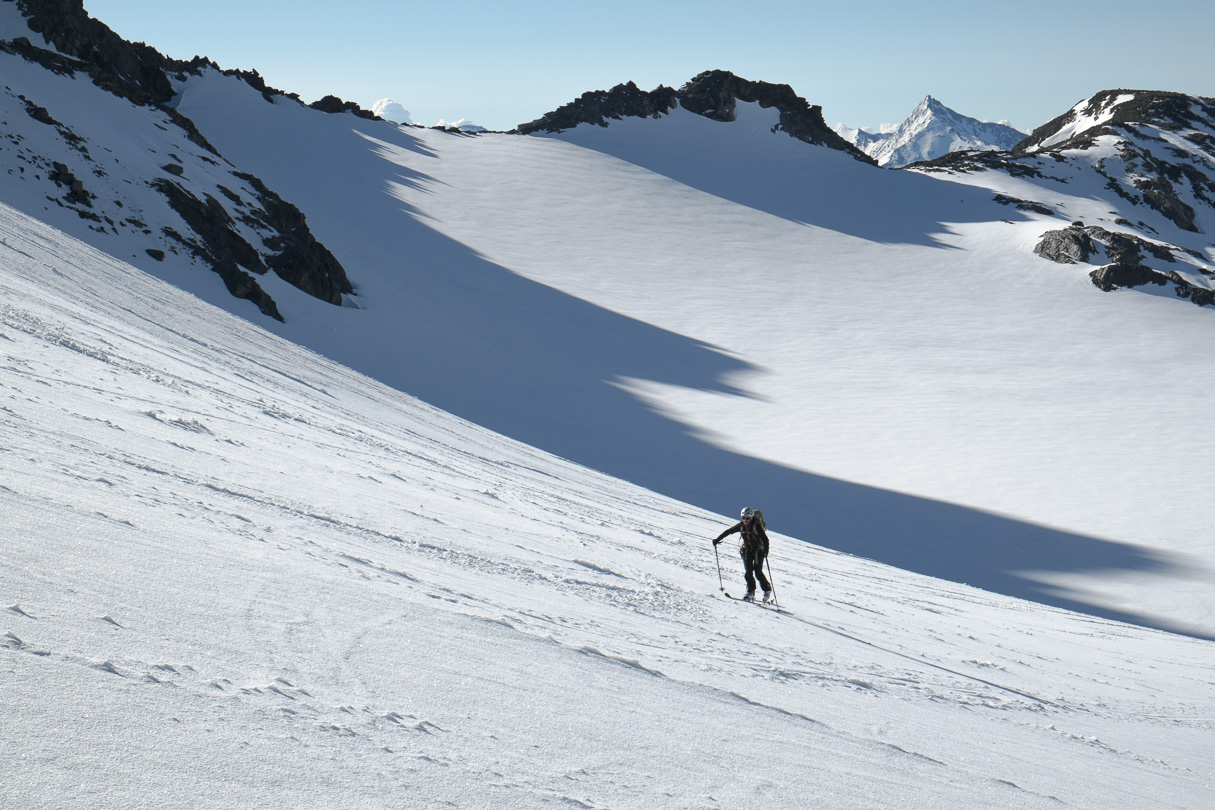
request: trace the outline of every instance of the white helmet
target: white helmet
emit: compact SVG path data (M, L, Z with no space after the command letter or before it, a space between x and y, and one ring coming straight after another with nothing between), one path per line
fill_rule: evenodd
M754 517L755 513L755 509L748 507L742 509L741 514L741 518L747 518Z

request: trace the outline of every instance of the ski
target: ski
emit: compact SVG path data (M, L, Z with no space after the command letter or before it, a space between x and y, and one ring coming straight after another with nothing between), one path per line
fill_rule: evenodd
M734 601L741 602L748 602L755 605L775 612L784 613L788 613L787 609L774 602L765 602L757 600L747 600L743 598L734 596L723 590L722 593L728 598Z

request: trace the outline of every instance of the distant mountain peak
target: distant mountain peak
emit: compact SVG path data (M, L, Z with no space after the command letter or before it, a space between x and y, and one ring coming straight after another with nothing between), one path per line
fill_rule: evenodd
M883 166L898 168L917 162L935 159L952 152L964 150L1008 150L1025 138L1024 133L1006 125L985 122L965 116L950 108L931 95L926 95L902 124L891 133L875 134L838 125L837 131Z

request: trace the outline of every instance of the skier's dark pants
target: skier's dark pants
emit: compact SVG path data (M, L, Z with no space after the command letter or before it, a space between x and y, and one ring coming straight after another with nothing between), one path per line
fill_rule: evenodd
M748 593L754 593L756 585L756 576L764 592L771 591L771 586L762 569L764 558L760 549L743 547L740 551L745 569L745 579Z

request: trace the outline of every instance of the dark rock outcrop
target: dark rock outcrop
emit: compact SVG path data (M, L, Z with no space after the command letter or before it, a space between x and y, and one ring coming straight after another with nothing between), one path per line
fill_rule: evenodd
M1105 188L1132 205L1149 207L1184 231L1198 234L1202 228L1199 206L1215 209L1215 99L1170 92L1119 89L1100 92L1039 128L1007 152L976 153L962 152L915 165L916 170L962 172L997 170L1016 176L1069 181L1066 173L1051 168L1058 165L1095 170L1104 180ZM1088 152L1102 139L1115 148L1115 154ZM1141 222L1140 226L1147 232L1151 227Z
M1102 290L1108 292L1121 288L1131 288L1145 285L1150 283L1162 286L1168 283L1169 279L1164 275L1142 264L1113 263L1091 271L1089 275L1095 285Z
M1002 205L1010 205L1022 211L1032 212L1042 214L1048 216L1054 216L1055 212L1051 209L1038 202L1011 197L1003 194L998 194L992 199L996 202Z
M204 203L178 183L159 177L148 184L167 197L171 207L178 213L198 238L193 239L168 228L165 235L186 247L198 258L208 263L224 282L230 293L235 297L252 301L262 313L281 321L283 320L273 300L242 267L263 275L267 270L257 250L237 232L234 222L220 203L208 195Z
M1092 240L1087 232L1081 227L1072 226L1065 229L1046 231L1033 251L1044 258L1063 264L1087 263L1090 257L1096 250Z
M27 18L30 29L40 34L61 53L80 60L88 66L88 72L95 84L110 92L143 106L162 105L171 100L174 94L168 74L177 71L180 64L168 59L146 44L126 42L103 23L90 17L83 7L83 0L16 0L18 6Z
M981 171L992 169L1003 171L1014 177L1023 177L1039 179L1047 177L1040 167L1028 162L1020 162L1011 158L1008 152L963 150L956 152L952 152L929 161L922 161L911 165L917 170L925 172L962 172Z
M1189 298L1195 305L1204 306L1215 304L1215 290L1208 288L1193 285L1176 271L1171 271L1165 274L1166 278L1174 283L1176 295L1181 298Z
M775 108L781 113L776 129L807 143L823 146L845 152L860 161L876 165L876 161L853 146L824 123L821 106L812 105L795 93L789 85L749 81L722 70L703 72L679 89L680 105L693 112L721 121L734 121L737 101L757 103L764 108Z
M1145 240L1132 234L1111 231L1099 226L1086 226L1081 222L1074 222L1067 228L1045 232L1035 249L1035 253L1053 261L1066 264L1087 262L1100 249L1104 250L1112 264L1140 265L1145 252L1161 261L1172 263L1176 261L1174 252L1182 249Z
M1172 221L1181 229L1191 232L1199 232L1195 222L1196 211L1178 196L1171 182L1164 176L1158 175L1154 177L1137 179L1134 184L1141 192L1146 203Z
M317 240L308 227L304 215L299 209L283 200L254 175L238 172L234 175L247 182L257 194L261 210L251 209L247 212L248 221L272 233L265 240L265 246L274 253L266 260L269 267L283 279L313 296L334 305L342 305L342 294L351 294L353 289L343 267L327 248Z
M651 92L642 91L631 81L614 87L608 91L591 91L584 93L574 101L546 114L537 120L517 126L519 134L530 134L536 132L561 132L585 123L606 127L609 120L620 120L627 117L656 118L667 113L677 105L677 95L673 89L661 85Z
M875 165L875 161L842 138L825 124L820 107L809 103L795 93L789 85L779 85L742 79L727 71L715 70L701 73L676 91L662 85L650 92L640 90L633 82L619 85L608 91L592 91L536 120L516 127L517 133L559 132L584 124L607 126L609 121L630 117L655 118L668 113L677 106L717 121L730 122L735 120L737 102L758 103L761 107L778 109L780 116L774 131L782 131L804 142L839 150L859 161Z
M233 295L254 300L265 313L281 320L275 305L252 278L245 279L240 267L260 275L272 270L281 278L319 299L340 306L343 294L353 293L353 289L340 263L312 234L302 213L294 206L284 201L255 176L244 173L233 173L254 188L260 207L246 206L240 217L245 224L261 233L268 256L251 245L240 233L233 218L218 200L208 195L202 201L180 184L164 178L153 180L150 185L165 196L172 207L199 238L194 240L175 235L175 239L188 247L194 255L208 263L224 280ZM222 189L226 196L235 194L227 189Z
M1172 249L1164 245L1150 242L1132 234L1112 232L1098 226L1090 226L1084 229L1092 239L1103 245L1111 262L1118 263L1136 264L1140 262L1145 252L1162 261L1172 263L1176 261Z
M373 112L361 108L357 103L343 100L333 95L328 95L307 106L311 108L330 114L337 114L349 112L359 117L370 120L380 120Z
M1178 297L1188 299L1197 305L1204 306L1215 303L1215 290L1191 283L1177 271L1162 273L1142 263L1145 252L1160 261L1175 263L1174 248L1145 240L1131 234L1112 232L1098 226L1085 226L1080 222L1076 222L1067 228L1045 232L1034 252L1055 262L1066 264L1087 263L1102 250L1107 254L1110 263L1091 271L1089 276L1095 286L1106 292L1151 284L1163 286L1173 283Z
M93 195L84 189L83 182L74 175L65 164L56 161L52 164L54 169L49 178L58 185L69 188L65 198L69 202L91 208Z

